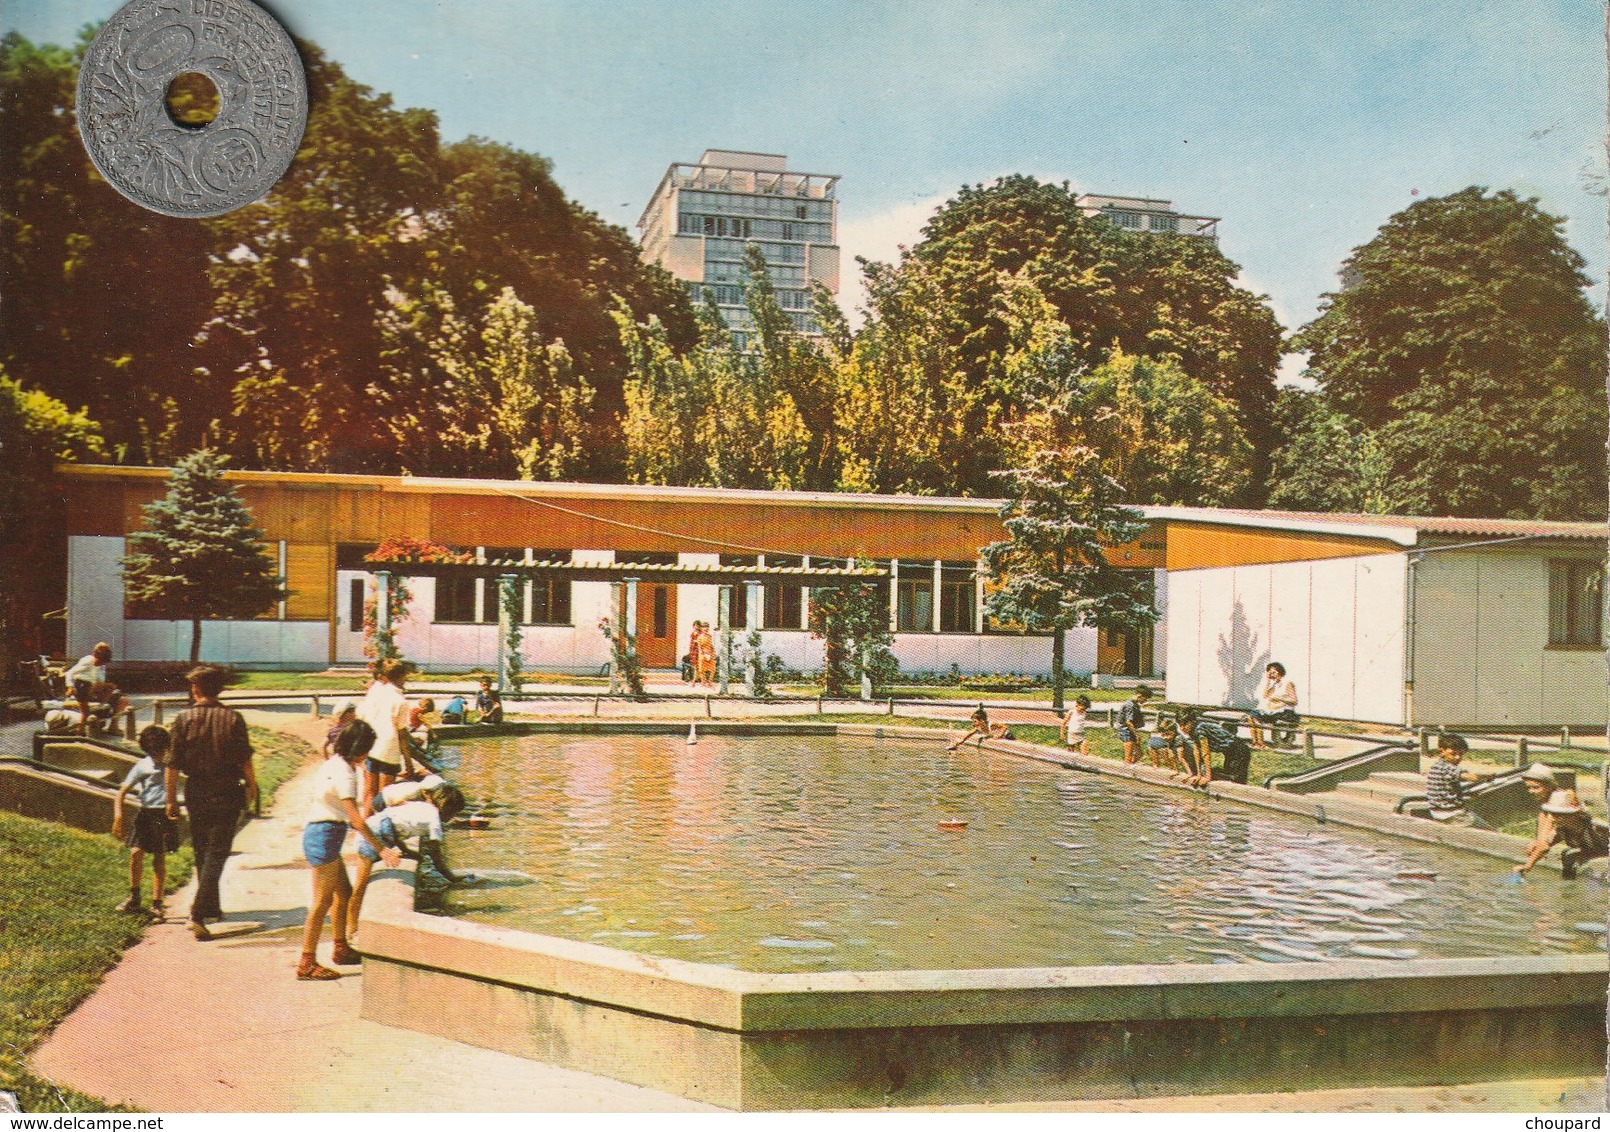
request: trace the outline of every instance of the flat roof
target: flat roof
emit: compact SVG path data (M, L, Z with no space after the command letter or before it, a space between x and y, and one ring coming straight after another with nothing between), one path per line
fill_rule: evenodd
M996 498L901 495L597 483L573 481L533 481L327 473L249 471L225 468L225 477L233 482L339 486L408 493L494 495L539 499L558 498L658 502L744 503L786 507L832 507L866 509L962 512L997 515L1004 501ZM58 472L69 477L91 478L166 479L171 468L96 465L58 465Z
M1328 513L1172 506L1140 508L1150 518L1156 519L1379 538L1407 546L1417 546L1426 536L1461 537L1479 539L1538 539L1553 538L1605 540L1610 534L1610 526L1603 522L1577 522L1442 516L1407 516L1354 513Z
M324 485L405 493L495 495L535 500L578 499L675 503L726 503L789 507L815 507L998 515L1006 500L999 498L909 495L597 483L573 481L533 481L331 473L275 472L225 469L226 479L244 484ZM1439 516L1413 516L1176 506L1138 505L1134 509L1153 522L1187 522L1383 539L1404 546L1416 546L1425 538L1521 539L1608 539L1610 528L1606 523ZM71 478L166 479L171 468L63 463L57 472Z

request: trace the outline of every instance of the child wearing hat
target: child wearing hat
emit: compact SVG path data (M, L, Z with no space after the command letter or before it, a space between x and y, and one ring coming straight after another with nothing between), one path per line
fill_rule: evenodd
M1544 857L1555 844L1563 844L1561 869L1564 879L1573 879L1581 862L1610 855L1610 835L1604 826L1596 824L1573 790L1559 788L1555 772L1541 764L1534 764L1521 774L1527 790L1540 804L1536 837L1528 847L1526 859L1513 870L1523 876Z

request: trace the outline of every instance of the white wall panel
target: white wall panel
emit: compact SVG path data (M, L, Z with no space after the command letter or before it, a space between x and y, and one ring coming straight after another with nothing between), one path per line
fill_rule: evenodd
M1486 554L1478 557L1478 632L1474 659L1476 707L1483 722L1519 724L1544 718L1541 689L1537 676L1547 639L1548 567L1546 558L1505 554Z
M1166 628L1166 677L1165 694L1169 700L1182 703L1206 703L1203 697L1200 646L1201 633L1200 616L1200 597L1205 578L1211 571L1183 571L1169 576L1168 597L1168 624Z
M69 657L76 659L90 651L96 643L104 641L112 645L115 657L121 659L144 659L128 656L128 646L124 640L123 595L120 561L125 552L125 543L122 537L92 536L71 536L68 540L68 568L66 646Z
M1251 708L1264 667L1278 659L1297 684L1304 714L1395 721L1401 699L1402 560L1394 555L1184 571L1170 576L1167 689L1170 700Z
M1434 725L1478 719L1475 660L1480 638L1479 596L1480 568L1475 556L1453 553L1426 554L1416 569L1415 686L1414 723Z
M1311 664L1305 710L1313 714L1348 719L1355 718L1356 690L1353 685L1357 608L1356 559L1332 559L1312 563L1313 616L1311 634Z
M1403 722L1404 639L1406 557L1400 555L1362 556L1354 561L1357 602L1353 657L1354 719L1390 723Z

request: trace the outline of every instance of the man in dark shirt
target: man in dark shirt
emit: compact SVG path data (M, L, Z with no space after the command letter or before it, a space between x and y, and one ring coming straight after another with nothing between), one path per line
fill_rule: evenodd
M218 702L226 680L224 671L206 664L187 673L193 705L179 712L172 722L172 756L165 776L168 816L178 817L177 785L180 772L186 776L185 807L188 813L197 875L197 891L190 915L191 931L199 941L212 938L205 922L222 918L218 885L245 807L256 799L258 790L251 748L243 716Z

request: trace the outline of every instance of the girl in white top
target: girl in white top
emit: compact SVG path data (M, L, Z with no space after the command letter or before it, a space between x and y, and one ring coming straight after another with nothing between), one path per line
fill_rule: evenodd
M1085 738L1087 714L1092 703L1086 695L1079 695L1074 701L1073 707L1068 711L1062 722L1060 735L1069 752L1086 753Z
M375 736L373 748L368 752L360 810L366 818L371 811L373 798L384 787L400 777L410 777L413 772L408 733L410 708L403 692L409 671L408 663L398 658L387 658L379 667L376 677L357 706L357 718L370 725Z
M347 939L348 908L352 887L340 854L349 828L355 829L392 868L401 860L397 849L382 846L365 824L357 806L357 763L369 752L375 741L375 731L361 720L353 720L335 738L335 752L314 771L313 792L303 836L303 850L312 871L312 897L303 935L297 978L304 980L329 980L341 977L340 973L317 963L316 952L326 915L332 919L334 940L332 963L346 966L360 961Z

